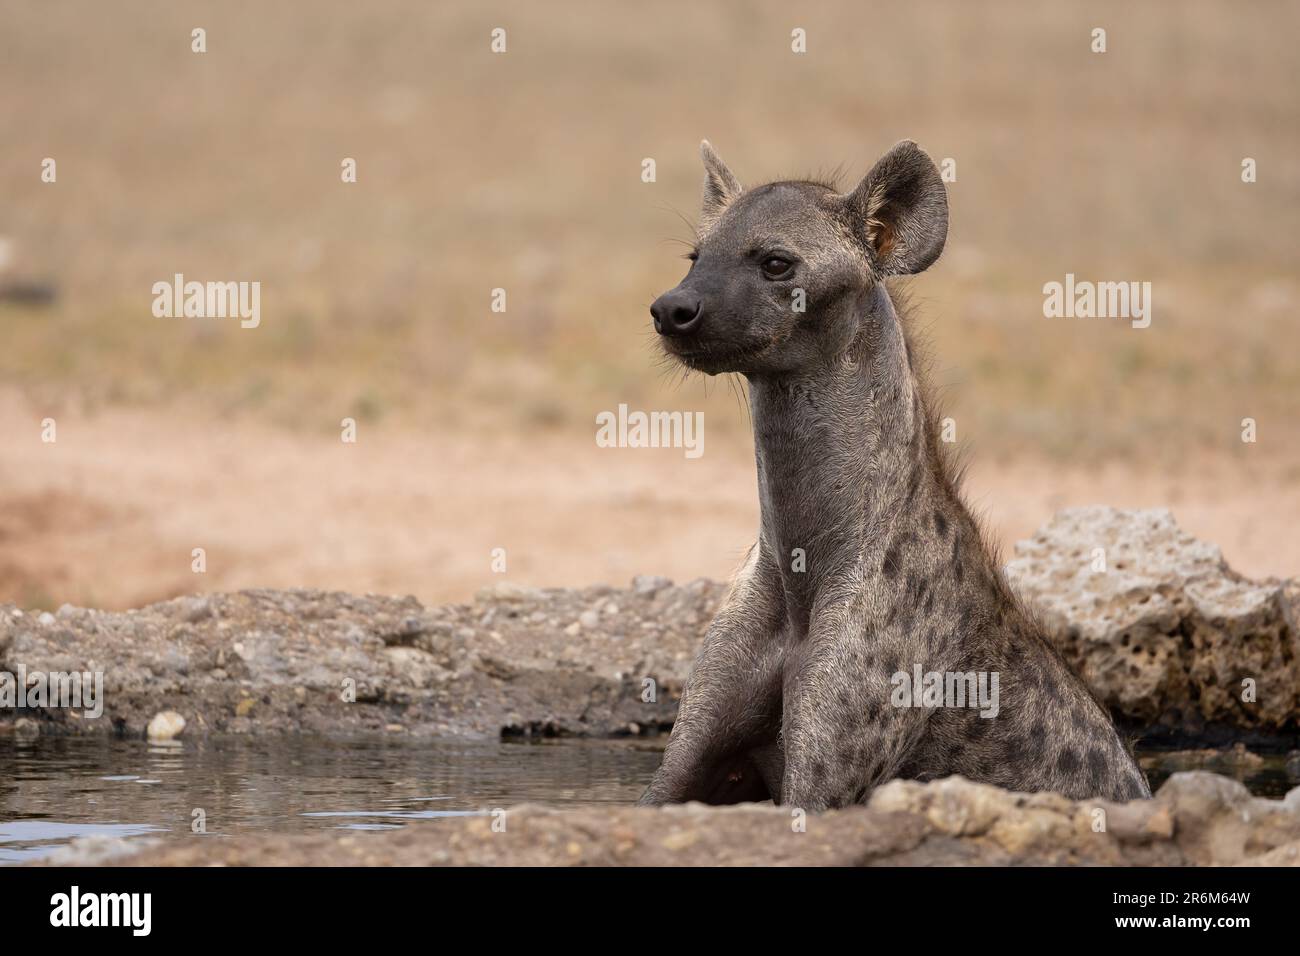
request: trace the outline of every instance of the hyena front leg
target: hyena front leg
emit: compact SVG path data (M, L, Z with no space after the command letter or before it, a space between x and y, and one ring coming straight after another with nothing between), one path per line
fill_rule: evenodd
M770 761L755 762L750 753L774 745L780 729L782 663L777 633L781 620L775 571L757 543L707 634L702 649L689 675L663 760L639 803L653 805L697 800L710 803L729 803L767 798L764 776L770 774Z
M784 688L783 738L785 757L780 803L812 812L863 802L876 786L895 777L924 733L928 711L922 708L893 706L891 676L898 671L910 671L917 648L900 633L869 633L855 616L814 628L797 655L787 659Z

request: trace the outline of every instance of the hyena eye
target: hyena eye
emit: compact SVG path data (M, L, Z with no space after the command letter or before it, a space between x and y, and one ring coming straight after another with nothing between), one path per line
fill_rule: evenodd
M773 256L763 261L761 268L764 277L774 281L786 278L793 272L794 264L790 260Z

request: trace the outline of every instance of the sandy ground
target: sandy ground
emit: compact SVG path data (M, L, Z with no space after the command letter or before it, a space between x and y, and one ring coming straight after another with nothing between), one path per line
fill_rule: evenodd
M0 599L52 609L64 602L110 608L131 607L182 593L242 588L307 586L414 595L429 603L465 599L480 587L504 581L535 585L619 584L642 572L679 579L728 576L752 539L757 514L748 442L714 436L700 459L687 460L681 450L597 448L592 430L539 431L514 440L471 431L451 421L432 433L397 427L362 429L355 444L343 444L336 433L301 434L239 420L201 420L180 411L111 409L89 416L66 410L58 418L56 443L40 441L40 413L13 391L0 394L0 439L6 451L0 473ZM1095 470L1027 460L1000 463L976 455L965 488L1007 549L1063 507L1093 503L1132 507L1168 506L1190 532L1220 544L1233 567L1253 577L1300 572L1299 505L1294 468L1252 468L1208 460L1170 474L1114 464ZM190 570L195 547L206 552L206 573ZM491 570L495 548L505 548L506 573Z

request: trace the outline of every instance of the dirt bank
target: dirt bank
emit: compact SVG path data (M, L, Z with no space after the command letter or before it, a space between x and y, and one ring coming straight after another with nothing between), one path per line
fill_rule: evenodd
M103 674L102 715L92 716L85 707L28 706L0 709L0 733L143 733L156 713L173 710L185 720L184 734L382 731L416 735L574 734L599 736L655 731L671 724L682 682L725 587L708 579L677 586L662 578L638 577L629 588L535 589L504 585L482 592L473 603L426 607L415 599L304 590L256 590L181 598L124 613L64 607L51 615L0 605L0 672L26 676L74 671ZM1246 580L1227 567L1217 549L1182 532L1167 512L1096 508L1064 512L1019 549L1007 572L1014 587L1040 612L1053 637L1119 719L1139 733L1213 743L1219 738L1294 738L1300 685L1300 590L1295 582Z

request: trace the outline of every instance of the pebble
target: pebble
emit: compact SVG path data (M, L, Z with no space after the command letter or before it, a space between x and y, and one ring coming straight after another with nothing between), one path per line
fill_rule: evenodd
M1287 776L1292 780L1300 780L1300 751L1292 751L1287 754L1284 766Z
M212 615L211 602L205 597L192 597L187 599L183 606L183 619L190 623L195 623Z
M672 580L666 577L653 575L636 575L631 582L632 588L636 593L651 596L663 589L672 586Z
M699 835L696 831L686 830L672 833L661 839L660 843L664 848L675 851L688 848L698 842Z
M174 711L162 711L155 715L149 723L147 730L148 739L152 741L161 741L175 739L185 728L186 724L185 717Z

